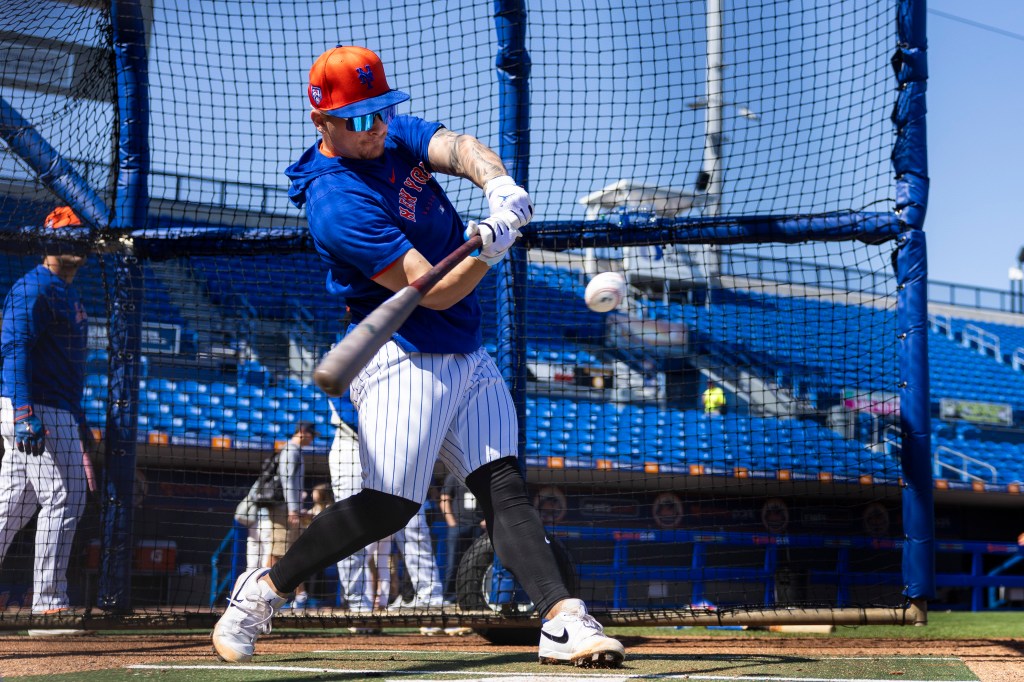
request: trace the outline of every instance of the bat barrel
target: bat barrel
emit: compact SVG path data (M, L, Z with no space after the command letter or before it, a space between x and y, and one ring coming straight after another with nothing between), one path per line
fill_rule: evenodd
M329 396L336 397L342 395L358 373L410 315L422 299L422 294L411 286L407 286L376 308L337 344L327 353L314 372L314 382Z

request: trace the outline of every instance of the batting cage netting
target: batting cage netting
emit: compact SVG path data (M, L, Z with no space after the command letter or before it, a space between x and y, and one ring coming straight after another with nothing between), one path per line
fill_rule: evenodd
M316 56L338 44L364 45L381 56L390 86L412 94L398 110L476 137L501 155L510 174L529 191L537 212L510 256L480 284L485 346L501 367L519 412L520 460L567 582L607 624L903 623L921 619L933 581L923 215L928 186L924 137L924 3L912 0L541 3L397 2L374 8L298 0L202 3L44 0L7 6L0 21L0 285L7 296L3 321L3 498L0 516L0 629L69 622L90 626L212 624L240 572L271 560L282 501L241 505L274 456L304 431L301 527L330 500L359 489L358 471L328 460L334 438L358 439L356 412L346 395L333 407L313 382L313 369L349 325L346 301L325 288L327 272L307 233L305 213L290 202L283 170L317 139L306 94L308 71ZM283 611L295 625L470 625L498 641L512 641L535 626L528 597L495 558L471 496L438 463L421 521L429 532L406 532L376 553L378 611L349 610L335 565L311 577ZM71 254L88 254L72 283L82 302L54 333L39 308L24 310L26 278ZM59 404L92 435L62 454L20 452L32 437L22 407L77 393L76 373L84 366L81 400ZM610 312L593 312L584 303L584 287L599 272L622 273L626 295ZM487 217L485 194L465 179L436 174L463 221ZM73 300L67 292L46 302L48 316ZM67 603L47 602L60 589L65 561ZM53 450L61 436L55 422L43 425ZM71 220L53 221L59 205L75 209Z

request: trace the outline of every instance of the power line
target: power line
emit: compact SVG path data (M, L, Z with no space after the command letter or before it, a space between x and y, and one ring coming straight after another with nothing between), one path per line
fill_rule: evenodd
M991 32L1024 42L1024 34L1017 33L955 15L934 9L930 8L926 12L935 15Z

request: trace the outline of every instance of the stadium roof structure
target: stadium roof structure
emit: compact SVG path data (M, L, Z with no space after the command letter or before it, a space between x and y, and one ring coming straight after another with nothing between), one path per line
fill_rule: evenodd
M587 207L586 219L595 219L604 211L619 208L649 209L659 217L674 217L702 204L703 196L686 190L665 188L629 179L621 179L582 197L577 202Z

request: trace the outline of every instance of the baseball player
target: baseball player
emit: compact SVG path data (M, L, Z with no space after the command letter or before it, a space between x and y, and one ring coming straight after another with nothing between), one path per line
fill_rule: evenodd
M390 579L386 558L390 555L392 538L388 536L371 543L337 562L341 589L350 611L358 613L368 613L377 608L385 608L389 602L390 590ZM332 485L338 501L356 494L362 490L362 469L360 464L358 438L357 433L342 420L331 400L332 422L336 429L328 459ZM370 567L371 556L377 573L376 587Z
M530 198L508 175L499 156L471 135L452 132L438 123L396 114L396 107L410 96L389 87L379 56L363 47L339 46L320 55L309 72L310 117L321 137L285 172L292 181L290 196L296 205L305 205L313 243L329 269L328 288L344 297L356 324L394 293L420 277L472 235L481 235L483 248L445 275L349 386L358 415L364 489L323 512L272 569L247 572L239 578L213 634L214 649L225 661L249 661L257 639L287 594L308 575L407 525L425 499L437 457L467 484L481 506L496 553L528 593L544 621L538 654L541 662L572 662L580 665L619 666L625 655L621 643L604 635L602 627L566 589L537 512L529 500L517 458L518 427L513 402L496 364L482 347L481 312L475 289L490 267L502 260L534 213ZM491 216L465 228L434 173L464 177L485 191Z
M87 259L83 254L46 255L42 263L15 282L5 299L0 337L3 366L0 376L0 431L4 452L0 473L0 562L15 536L39 510L35 539L32 603L32 614L55 614L69 609L66 574L75 530L86 503L87 483L84 453L92 447L92 433L81 410L87 347L87 314L72 280ZM44 223L51 228L82 224L69 207L60 207L51 212Z

